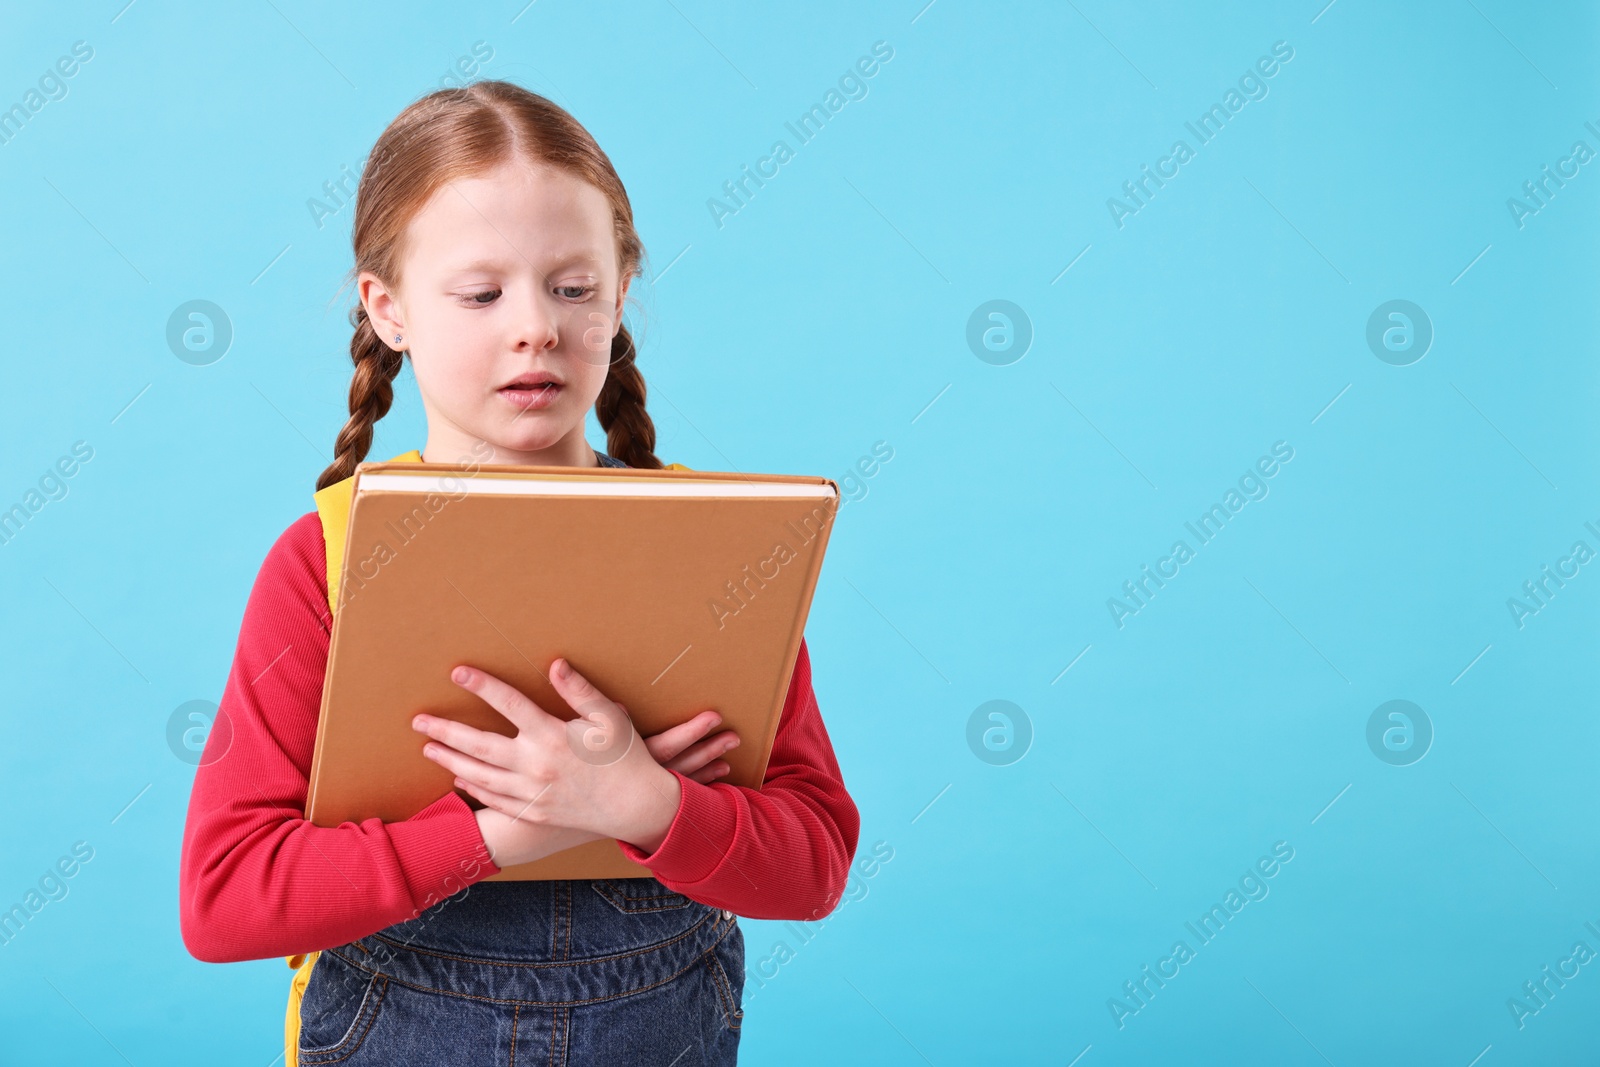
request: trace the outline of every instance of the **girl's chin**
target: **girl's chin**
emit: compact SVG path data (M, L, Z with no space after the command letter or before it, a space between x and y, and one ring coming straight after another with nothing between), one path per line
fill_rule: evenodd
M502 425L490 439L498 451L505 453L524 454L534 454L546 451L558 446L566 434L546 423L540 426L529 426L534 420L526 417L506 425Z

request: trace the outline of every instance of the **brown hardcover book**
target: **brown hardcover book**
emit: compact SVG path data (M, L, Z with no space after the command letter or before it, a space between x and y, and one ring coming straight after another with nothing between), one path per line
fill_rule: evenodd
M404 820L453 789L452 774L421 753L428 738L410 726L420 711L512 736L510 721L448 678L453 666L466 662L508 681L550 714L569 720L576 716L547 681L551 661L564 656L605 695L625 706L640 734L646 737L714 708L742 742L724 757L732 771L719 780L758 789L762 783L839 500L837 483L822 477L622 468L483 466L469 476L448 463L362 463L357 470L305 814L315 825ZM502 870L494 880L649 877L608 838Z

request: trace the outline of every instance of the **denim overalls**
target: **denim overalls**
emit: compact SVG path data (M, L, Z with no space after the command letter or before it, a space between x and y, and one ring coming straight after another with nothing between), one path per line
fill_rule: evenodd
M613 880L481 881L406 921L345 945L321 951L300 1006L299 1063L431 1067L516 1067L520 1065L607 1065L693 1067L736 1064L745 968L743 934L733 913L691 900L651 878Z
M338 1064L348 1067L480 1067L554 1065L713 1067L735 1064L743 1014L744 940L735 915L671 891L654 878L478 882L405 922L319 953L299 1005L299 1065ZM627 465L597 451L598 462L610 468Z

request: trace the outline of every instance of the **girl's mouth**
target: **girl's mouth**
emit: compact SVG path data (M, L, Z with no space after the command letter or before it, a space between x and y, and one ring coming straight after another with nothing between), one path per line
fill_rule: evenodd
M514 406L523 410L536 410L546 408L552 404L558 396L561 386L552 382L536 385L516 385L504 387L497 392Z

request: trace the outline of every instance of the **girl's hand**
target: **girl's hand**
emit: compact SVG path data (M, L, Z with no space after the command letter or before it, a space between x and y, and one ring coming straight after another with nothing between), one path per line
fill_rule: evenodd
M489 792L458 778L455 784L486 804L493 799L495 804L477 810L474 814L494 863L502 868L532 861L581 844L603 839L601 834L568 828L536 824L508 815L522 806L508 798L486 798ZM687 722L645 738L645 745L657 762L705 785L730 772L728 763L715 758L740 743L731 729L702 740L705 734L721 722L719 713L706 710Z
M708 784L731 771L730 765L717 757L729 751L741 742L731 729L701 740L707 732L721 723L720 715L714 711L705 711L686 722L644 739L645 745L656 761L669 770L675 770L702 784ZM618 704L618 708L626 711L625 706Z
M559 659L551 667L551 683L579 716L567 723L547 713L514 687L478 669L459 666L451 678L489 703L519 729L514 738L427 715L416 715L412 725L435 740L423 752L456 775L456 784L505 819L477 813L492 854L512 859L540 849L539 856L597 837L613 837L652 852L662 841L680 802L678 780L657 760L657 752L687 776L687 769L714 777L720 768L707 762L720 752L721 739L692 744L716 719L704 716L643 742L625 712ZM538 833L519 824L584 832L582 839Z
M561 827L540 825L517 819L501 810L512 806L507 797L495 806L478 809L474 814L494 862L502 868L535 860L590 841L603 839L600 834ZM740 741L731 729L702 740L703 735L721 722L716 711L707 711L686 722L644 739L647 748L658 763L703 784L708 784L729 772L729 765L716 757L736 746ZM484 802L486 791L474 789L459 777L455 784Z

